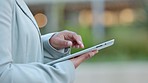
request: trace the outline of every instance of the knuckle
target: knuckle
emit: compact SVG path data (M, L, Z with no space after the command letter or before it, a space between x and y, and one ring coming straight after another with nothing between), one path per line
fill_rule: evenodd
M73 35L77 35L77 33L72 31L67 30L63 30L62 32L71 33ZM79 36L80 36L80 35L79 34Z
M66 33L69 33L71 31L67 30L64 30L60 32Z
M77 33L75 32L70 32L74 35L77 35Z
M65 30L62 32L70 33L74 35L77 35L77 33L72 31L66 30Z
M81 35L78 35L79 39L82 40L82 39Z
M79 35L77 36L81 38L81 35Z
M63 30L63 32L69 32L69 30Z
M88 54L83 58L88 59L90 58L90 53Z

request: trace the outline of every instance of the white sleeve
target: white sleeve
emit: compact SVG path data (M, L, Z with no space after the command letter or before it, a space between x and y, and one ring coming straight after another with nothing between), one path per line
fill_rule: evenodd
M66 56L70 54L71 50L70 48L66 48L58 50L57 51L54 47L53 48L49 42L49 39L55 34L59 34L57 32L55 33L49 33L45 35L44 35L40 38L42 38L44 53L44 62L46 63L60 58L64 56Z
M74 77L74 73L75 69L71 61L68 60L63 62L58 63L53 65L49 65L41 63L22 64L17 64L13 63L12 53L11 36L11 32L12 26L11 28L12 20L12 10L15 0L1 0L0 3L0 83L73 83Z

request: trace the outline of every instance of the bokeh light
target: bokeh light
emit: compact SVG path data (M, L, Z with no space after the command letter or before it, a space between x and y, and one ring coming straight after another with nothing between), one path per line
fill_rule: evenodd
M92 12L89 10L82 10L79 15L79 21L80 25L83 25L88 26L92 25L93 17L92 16Z
M41 13L39 13L34 16L36 20L39 27L40 28L41 28L45 27L48 21L47 18L47 16Z
M118 16L113 12L109 11L105 11L104 20L105 20L105 24L106 26L110 26L114 24L117 24L118 22Z
M134 11L132 9L128 8L123 10L122 10L119 17L120 23L132 23L133 22L135 18L134 15Z

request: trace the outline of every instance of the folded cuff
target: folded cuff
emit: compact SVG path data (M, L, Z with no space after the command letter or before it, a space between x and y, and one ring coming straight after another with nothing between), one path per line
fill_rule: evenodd
M70 52L70 48L67 48L58 50L51 46L50 42L49 44L49 39L55 34L59 34L57 33L49 33L51 34L47 34L43 36L42 35L43 45L44 50L45 50L51 55L49 56L45 56L51 59L55 59L53 60L60 58L69 54Z

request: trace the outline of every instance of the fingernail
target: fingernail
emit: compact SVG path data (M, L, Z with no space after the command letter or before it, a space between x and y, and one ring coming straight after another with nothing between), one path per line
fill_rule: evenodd
M78 41L78 42L83 49L84 47L84 46L82 42L80 41Z
M70 41L69 40L67 44L69 45L67 46L72 46L72 42Z
M98 53L98 50L95 52Z
M90 57L93 57L94 55L93 51L90 55Z
M81 44L81 47L84 48L84 46L85 45Z
M76 48L79 48L79 45L77 45Z
M90 56L93 57L95 55L93 54Z

